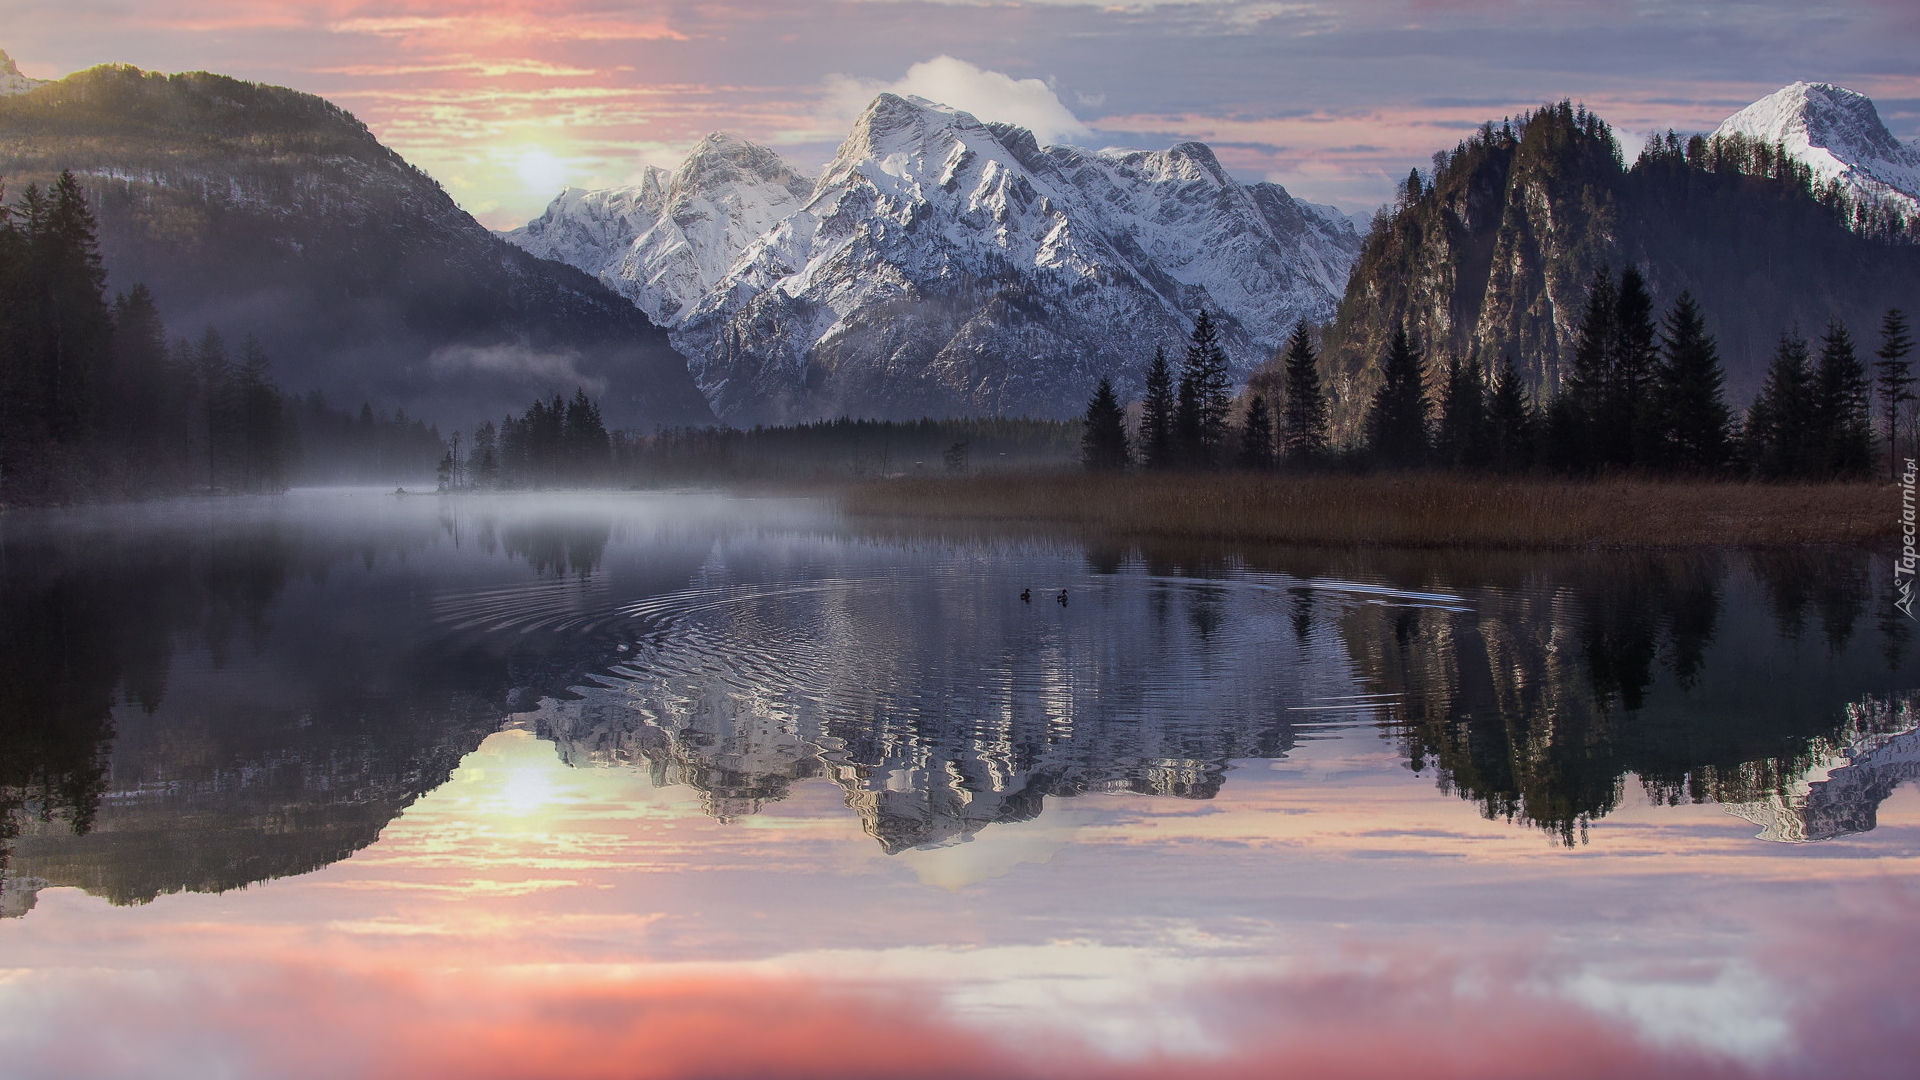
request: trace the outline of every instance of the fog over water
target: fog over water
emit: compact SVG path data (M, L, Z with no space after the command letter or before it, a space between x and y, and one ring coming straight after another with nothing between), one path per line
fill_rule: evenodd
M1206 549L1005 533L975 536L873 529L815 502L684 493L438 497L322 489L289 495L0 517L0 915L0 1046L31 1075L887 1076L935 1059L939 1076L1259 1074L1280 1054L1314 1075L1901 1075L1915 1010L1907 951L1920 942L1920 753L1912 624L1891 608L1886 557L1858 552L1535 555Z

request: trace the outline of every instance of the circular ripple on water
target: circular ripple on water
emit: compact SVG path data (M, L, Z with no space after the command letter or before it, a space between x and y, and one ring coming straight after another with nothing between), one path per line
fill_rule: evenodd
M644 713L659 716L712 712L811 715L822 721L950 722L965 717L972 728L1036 710L1066 725L1088 716L1301 709L1301 702L1325 702L1327 712L1365 709L1370 699L1353 696L1326 642L1303 642L1295 611L1303 590L1332 605L1383 604L1465 610L1459 596L1401 591L1365 583L1289 579L1279 574L1189 579L1133 573L1077 576L1036 589L1031 604L1017 600L1022 581L1061 576L1061 567L962 560L789 581L753 581L692 588L629 603L616 610L634 625L635 651L608 673ZM1316 656L1313 664L1278 663L1304 649ZM1068 589L1068 605L1054 601L1060 587Z

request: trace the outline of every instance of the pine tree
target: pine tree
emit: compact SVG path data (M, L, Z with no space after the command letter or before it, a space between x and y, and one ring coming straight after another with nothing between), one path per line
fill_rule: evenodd
M19 203L0 214L0 484L0 501L51 502L71 497L90 483L92 468L87 451L95 430L98 384L113 368L111 316L104 294L105 275L97 250L96 225L76 179L64 172L49 191L30 184Z
M1658 440L1659 418L1653 402L1658 370L1657 336L1653 316L1653 303L1639 270L1629 266L1622 274L1616 293L1612 336L1608 356L1605 398L1599 441L1604 464L1626 468L1643 462L1651 455Z
M1914 381L1907 358L1914 345L1903 313L1898 309L1889 309L1882 322L1882 343L1876 354L1876 389L1880 397L1884 425L1883 430L1889 457L1889 480L1897 479L1900 471L1898 467L1898 437L1901 405L1915 399L1911 389Z
M237 456L240 460L243 490L284 490L289 442L282 399L270 376L268 358L256 339L249 335L243 343L240 368L234 381L233 402L236 414Z
M1146 375L1140 432L1142 462L1147 468L1164 469L1173 467L1176 462L1175 430L1177 402L1171 371L1163 349L1157 348Z
M1475 357L1465 365L1450 358L1446 372L1439 425L1436 435L1436 455L1441 463L1457 469L1475 470L1485 468L1491 457L1491 434L1487 406L1487 391L1484 369Z
M1819 456L1812 465L1817 476L1839 478L1858 478L1871 470L1873 454L1868 377L1845 326L1837 320L1831 320L1824 338L1815 376L1814 427Z
M1502 474L1520 472L1531 467L1534 457L1534 425L1532 411L1510 354L1505 357L1489 391L1488 422L1491 447L1489 465Z
M114 300L112 320L112 373L102 392L99 428L111 443L133 489L142 490L168 484L172 465L184 459L184 433L177 420L184 407L178 380L169 362L165 328L146 286L140 284Z
M474 487L488 489L495 487L499 482L500 468L496 428L489 420L474 431L466 467Z
M1295 327L1286 346L1284 370L1285 400L1281 431L1281 453L1287 464L1311 464L1325 455L1328 441L1328 406L1318 373L1316 352L1306 323L1303 319Z
M1177 465L1186 468L1199 468L1207 463L1204 444L1201 390L1191 367L1184 367L1176 388L1173 430L1174 458Z
M1238 464L1242 469L1265 470L1271 469L1274 463L1274 429L1271 410L1263 396L1256 394L1251 397L1243 430Z
M1374 395L1365 424L1369 449L1376 462L1387 467L1408 468L1424 464L1428 451L1428 421L1429 403L1424 386L1424 360L1402 325L1395 327L1382 368L1383 384Z
M1660 428L1655 460L1661 467L1688 472L1708 472L1721 468L1727 459L1731 414L1723 396L1724 376L1713 337L1706 331L1703 317L1691 294L1683 291L1665 320L1662 342L1662 359L1656 396Z
M1085 418L1082 446L1083 465L1090 471L1110 471L1123 469L1130 463L1123 412L1110 379L1102 376L1089 403Z
M500 476L503 486L520 486L532 483L531 455L526 423L511 416L506 416L499 427Z
M1760 476L1775 479L1792 478L1809 474L1818 458L1815 452L1814 380L1806 341L1793 332L1783 332L1762 388L1749 410L1744 429L1747 458Z
M1608 405L1610 364L1615 352L1617 296L1609 270L1598 270L1588 289L1588 300L1575 347L1573 366L1549 414L1550 457L1555 467L1569 471L1590 471L1604 463L1606 445L1599 430Z
M1179 426L1191 466L1210 467L1219 463L1226 440L1232 387L1228 359L1221 344L1218 328L1207 311L1202 309L1197 317L1184 360L1180 386Z
M200 429L197 433L204 445L207 488L217 489L233 451L232 367L223 338L213 326L209 325L196 345L192 346L189 358L199 401Z
M611 442L597 405L585 395L584 388L577 388L575 396L565 408L563 419L563 454L569 479L580 481L596 479L604 474L611 461ZM559 397L555 398L555 411L559 410Z

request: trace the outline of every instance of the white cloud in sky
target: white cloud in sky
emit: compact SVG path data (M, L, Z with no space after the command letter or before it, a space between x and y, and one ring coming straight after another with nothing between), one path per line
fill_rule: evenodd
M978 119L1016 124L1030 129L1041 143L1070 142L1091 138L1092 132L1064 103L1046 82L1036 78L1018 79L950 56L942 55L911 65L904 77L892 83L834 75L828 79L831 119L841 132L881 92L914 95L971 113Z

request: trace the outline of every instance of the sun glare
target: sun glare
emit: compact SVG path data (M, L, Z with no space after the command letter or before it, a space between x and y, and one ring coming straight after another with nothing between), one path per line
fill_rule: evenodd
M569 170L566 163L542 147L529 147L521 152L514 166L517 175L529 193L550 195L559 191L567 185Z

